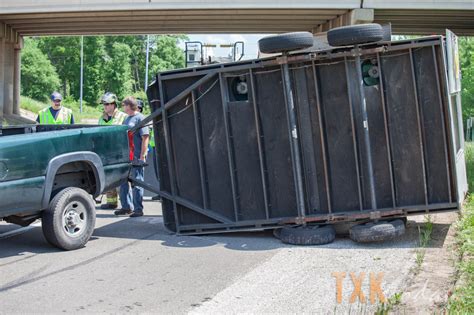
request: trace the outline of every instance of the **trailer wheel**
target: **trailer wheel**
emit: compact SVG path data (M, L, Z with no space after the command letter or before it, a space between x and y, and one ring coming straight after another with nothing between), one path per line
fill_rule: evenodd
M54 246L66 250L73 250L83 247L89 240L93 232L96 218L95 213L95 207L91 196L85 191L79 188L74 187L70 187L64 189L57 193L50 203L48 208L42 214L42 227L43 233L47 241Z
M335 230L333 226L329 225L323 226L309 226L287 227L282 227L284 228L274 230L274 236L278 238L283 242L288 244L299 245L321 245L325 244L330 243L335 240Z
M381 41L384 37L384 31L381 25L373 23L369 24L364 24L347 26L335 28L328 31L327 36L328 41L329 45L334 46L348 46L352 45L368 43Z
M353 226L350 230L349 233L350 238L354 241L363 243L385 241L393 239L402 235L405 233L405 223L400 218L395 220L389 221L370 222L363 224Z
M305 49L313 46L313 35L308 32L291 32L293 33L288 33L270 36L265 37L259 40L258 43L260 52L265 53L274 53L287 52L296 50Z

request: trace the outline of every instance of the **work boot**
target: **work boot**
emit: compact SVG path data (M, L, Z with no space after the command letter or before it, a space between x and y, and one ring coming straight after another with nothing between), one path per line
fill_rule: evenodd
M118 216L121 215L128 215L133 213L133 211L129 209L120 209L115 211L114 210L114 214Z
M114 206L114 204L106 203L107 204L102 204L100 207L101 209L108 210L116 209L117 207L116 203Z
M134 212L128 217L139 217L143 216L143 212Z

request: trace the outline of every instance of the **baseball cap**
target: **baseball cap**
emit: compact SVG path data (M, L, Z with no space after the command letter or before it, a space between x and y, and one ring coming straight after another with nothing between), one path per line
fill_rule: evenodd
M62 100L62 96L58 91L57 93L56 91L52 93L51 96L51 100Z

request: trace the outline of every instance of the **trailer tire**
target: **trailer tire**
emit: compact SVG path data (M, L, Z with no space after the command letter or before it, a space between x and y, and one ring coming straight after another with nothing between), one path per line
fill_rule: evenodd
M389 221L370 222L353 226L350 230L349 233L350 238L354 241L364 243L385 241L394 239L404 234L405 232L405 223L400 218L395 220Z
M327 36L328 41L329 45L334 46L347 46L366 43L377 42L383 40L384 36L384 31L381 25L373 23L369 24L364 24L347 26L335 28L328 31Z
M313 46L313 35L308 32L292 32L283 34L268 36L263 38L258 41L258 44L260 52L269 54L274 53L288 52L291 51L309 48Z
M321 245L330 243L334 241L336 233L334 228L332 225L328 225L322 226L315 225L312 226L284 227L280 229L274 230L274 236L278 238L283 242L288 244L299 245Z
M42 214L42 227L43 233L47 241L52 245L65 250L74 250L83 247L88 241L93 233L96 219L95 212L95 207L91 196L85 191L79 188L74 187L70 187L64 189L57 193L51 201L48 208Z

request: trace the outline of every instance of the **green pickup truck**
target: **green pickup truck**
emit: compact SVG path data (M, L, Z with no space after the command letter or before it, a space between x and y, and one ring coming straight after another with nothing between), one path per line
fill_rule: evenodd
M95 224L95 207L92 196L97 196L127 179L130 166L127 126L112 126L102 127L83 125L24 125L26 126L0 127L0 220L25 226L41 218L43 233L48 242L55 246L67 250L77 249L85 245L93 232Z

